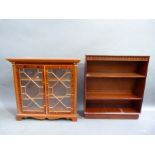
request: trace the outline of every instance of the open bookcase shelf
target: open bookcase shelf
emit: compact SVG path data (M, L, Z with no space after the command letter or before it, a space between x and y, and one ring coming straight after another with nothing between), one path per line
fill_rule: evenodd
M87 73L86 76L87 77L102 78L145 78L145 75L140 74L136 73Z
M97 56L87 55L85 65L85 118L118 118L137 119L141 110L144 93L145 83L146 81L149 58L148 56Z
M110 93L112 94L107 94L103 92L104 93L100 92L87 92L86 95L86 100L141 100L142 98L133 94L118 94Z
M97 113L97 114L101 113L110 114L114 113L117 114L138 114L139 112L134 108L108 108L104 107L106 108L87 108L86 110L86 114L88 112L89 113L93 113L91 114Z

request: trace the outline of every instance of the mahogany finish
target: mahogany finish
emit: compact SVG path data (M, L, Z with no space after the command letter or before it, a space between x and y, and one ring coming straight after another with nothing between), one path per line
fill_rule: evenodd
M111 119L109 118L115 119L113 118L122 119L138 119L141 109L143 100L147 71L149 60L149 56L109 56L91 55L87 55L85 62L85 88L84 93L85 109L84 113L86 118L106 118Z
M73 121L77 121L76 105L77 95L77 64L81 61L78 59L43 59L37 58L39 59L29 58L8 58L7 60L11 62L13 66L14 82L16 97L17 108L17 112L16 119L19 120L29 117L39 119L56 119L65 118L70 119Z

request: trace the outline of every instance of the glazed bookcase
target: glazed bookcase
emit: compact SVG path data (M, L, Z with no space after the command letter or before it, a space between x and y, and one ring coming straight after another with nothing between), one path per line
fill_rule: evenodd
M30 117L38 119L53 119L66 118L75 121L77 120L76 108L76 104L77 94L76 96L77 88L77 63L80 61L77 59L24 59L8 58L7 60L11 62L13 66L14 80L15 91L16 93L17 111L16 120L20 120L24 118Z
M137 119L141 111L144 93L147 71L149 60L149 56L105 56L91 55L87 55L85 62L85 88L84 93L85 109L84 113L86 118L115 118L122 119L120 118L129 119Z

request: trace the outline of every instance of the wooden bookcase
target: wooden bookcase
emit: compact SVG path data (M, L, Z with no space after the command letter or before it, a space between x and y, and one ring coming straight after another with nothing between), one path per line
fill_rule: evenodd
M138 119L141 109L143 100L147 71L149 60L149 56L107 56L87 55L85 62L85 91L84 97L85 105L85 109L84 113L86 118L103 118L134 119Z
M77 88L77 63L80 61L77 59L28 59L8 58L7 60L11 62L13 66L14 80L15 91L16 93L17 111L16 120L20 120L24 118L30 117L38 119L56 119L63 118L72 119L73 122L77 120L76 108Z

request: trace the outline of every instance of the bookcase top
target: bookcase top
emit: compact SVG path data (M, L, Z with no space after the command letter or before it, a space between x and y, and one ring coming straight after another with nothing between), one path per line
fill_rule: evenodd
M107 55L86 55L86 60L89 61L149 61L150 56L121 56Z
M59 58L61 59L53 58L7 58L5 59L12 63L39 63L37 64L42 63L47 64L52 63L62 64L60 63L68 64L76 64L80 62L80 59L69 59Z

